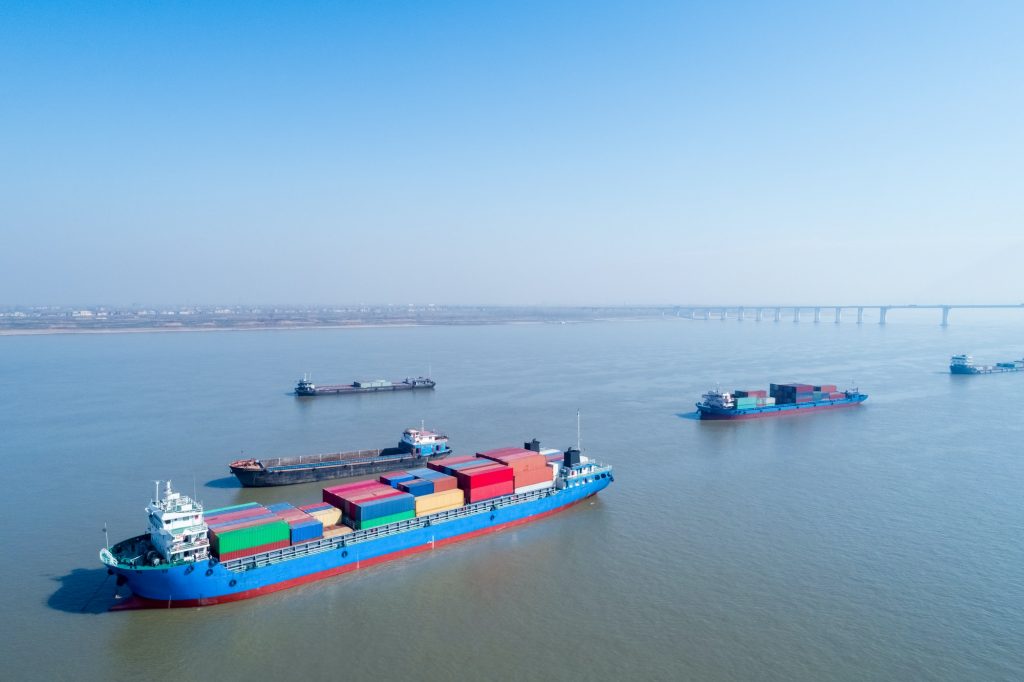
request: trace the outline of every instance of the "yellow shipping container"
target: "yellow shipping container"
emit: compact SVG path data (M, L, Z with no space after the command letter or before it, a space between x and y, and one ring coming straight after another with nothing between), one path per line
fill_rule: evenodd
M458 489L454 489L426 495L415 497L415 510L416 516L421 516L457 508L464 504L464 494L462 490Z
M325 527L338 524L341 519L341 510L337 508L332 508L332 509L314 512L310 515L322 522Z
M329 538L347 534L353 532L353 529L347 526L341 525L326 527L324 527L323 532L324 538Z

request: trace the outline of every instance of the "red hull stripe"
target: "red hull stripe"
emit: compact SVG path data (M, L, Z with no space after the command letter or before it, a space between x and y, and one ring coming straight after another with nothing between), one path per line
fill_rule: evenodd
M735 416L701 413L701 419L710 420L731 420L750 419L786 416L798 414L805 414L813 411L844 408L857 406L861 404L860 402L852 402L830 405L825 405L776 411L765 412L750 414L739 414Z
M133 595L123 603L111 607L113 611L141 609L191 607L206 606L242 600L268 594L400 558L406 556L486 534L496 532L543 518L555 514L579 503L597 493L593 494L562 507L528 517L481 529L457 536L409 548L373 558L283 581L255 589L223 596L189 600L159 601Z

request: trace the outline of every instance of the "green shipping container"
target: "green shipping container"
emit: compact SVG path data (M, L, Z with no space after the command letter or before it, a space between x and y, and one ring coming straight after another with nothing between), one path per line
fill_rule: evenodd
M375 527L404 520L415 518L415 510L407 510L409 511L400 512L393 514L357 523L356 529L361 530Z
M277 542L290 540L290 528L287 522L282 520L274 520L260 525L215 533L211 532L210 536L212 549L219 555Z

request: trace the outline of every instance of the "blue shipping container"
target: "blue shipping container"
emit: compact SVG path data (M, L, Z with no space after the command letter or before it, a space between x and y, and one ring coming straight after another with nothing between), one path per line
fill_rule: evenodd
M321 522L314 519L311 520L298 522L290 526L292 544L317 539L323 536L323 526Z
M408 472L394 472L392 473L383 475L379 477L379 482L390 486L397 489L399 483L412 480L416 477Z
M408 494L402 494L391 497L351 504L351 515L354 519L362 521L407 511L415 511L415 496Z
M420 479L415 479L398 484L398 489L416 496L431 494L434 492L434 485L433 481Z
M282 502L274 504L267 505L267 509L273 512L278 512L296 508L293 505L287 502Z

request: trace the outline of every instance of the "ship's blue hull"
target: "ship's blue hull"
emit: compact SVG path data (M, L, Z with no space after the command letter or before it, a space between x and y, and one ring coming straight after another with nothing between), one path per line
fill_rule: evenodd
M322 541L322 546L307 554L285 558L294 548L221 564L215 561L160 567L133 568L117 565L111 569L126 581L134 597L121 608L197 606L209 605L253 597L354 570L471 537L493 532L543 517L564 509L602 490L613 480L610 472L549 494L534 495L528 501L502 506L502 498L471 506L465 510L474 512L446 521L446 512L413 521L421 526L388 535L388 526L379 528L370 536L365 532ZM396 528L411 522L398 522Z
M955 365L951 365L950 370L951 374L968 375L991 374L997 373L1018 372L1024 370L1024 368L1018 367L984 366L986 367L968 367Z
M802 414L810 412L858 405L866 400L868 396L864 394L856 394L849 397L835 400L822 400L802 403L774 405L742 409L732 408L728 409L707 406L701 403L697 404L701 419L714 420L722 420L745 419L787 415L788 414Z

